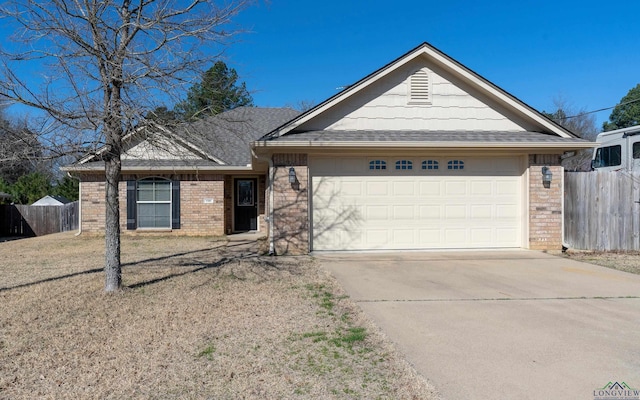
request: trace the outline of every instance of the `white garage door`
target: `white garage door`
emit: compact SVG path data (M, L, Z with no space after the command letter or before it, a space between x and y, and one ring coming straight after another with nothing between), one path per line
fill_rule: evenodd
M523 163L521 158L476 158L457 156L442 157L318 157L310 159L312 198L312 250L330 250L450 249L455 248L505 248L522 246L522 189Z

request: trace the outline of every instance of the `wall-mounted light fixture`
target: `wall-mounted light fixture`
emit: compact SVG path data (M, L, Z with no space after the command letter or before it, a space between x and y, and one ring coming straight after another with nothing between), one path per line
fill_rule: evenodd
M542 169L542 180L544 187L549 188L552 180L553 175L550 168L547 166L543 166Z
M290 184L294 184L297 182L297 178L295 170L293 167L290 167L289 172L289 182Z

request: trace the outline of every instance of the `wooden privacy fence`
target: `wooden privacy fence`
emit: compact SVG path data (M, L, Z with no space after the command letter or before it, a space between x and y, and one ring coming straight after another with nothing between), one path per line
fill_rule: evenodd
M0 205L0 236L40 236L48 234L73 230L78 229L79 223L79 204L78 201L59 206L38 206L16 205Z
M565 229L565 244L570 248L586 250L640 250L640 172L632 173L620 171L614 172L565 172L565 211L564 215Z

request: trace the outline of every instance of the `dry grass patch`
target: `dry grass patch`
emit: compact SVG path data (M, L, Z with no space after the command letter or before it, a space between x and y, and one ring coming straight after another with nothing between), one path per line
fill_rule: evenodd
M38 238L0 243L0 304L0 398L103 399L137 398L224 399L293 398L436 399L433 389L407 365L341 290L332 277L321 271L311 258L256 257L254 244L230 243L210 238L125 237L123 241L123 280L128 289L110 296L103 292L103 239L59 234Z
M563 255L566 257L577 261L581 261L636 274L640 274L640 252L634 252L612 251L608 252L594 251L581 251L569 250Z

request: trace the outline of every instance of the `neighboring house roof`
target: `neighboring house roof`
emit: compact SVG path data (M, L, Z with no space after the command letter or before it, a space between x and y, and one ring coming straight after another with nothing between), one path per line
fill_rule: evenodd
M174 127L157 126L138 130L126 136L123 140L126 146L122 156L122 171L209 169L232 170L242 167L246 168L251 162L250 143L300 114L297 110L286 108L239 107L229 111L188 123L182 123ZM104 171L104 162L99 160L104 148L100 148L95 154L86 156L76 164L62 168L67 171Z
M53 195L47 195L38 200L31 205L34 206L48 206L53 205L55 206L67 204L71 202L70 200L63 196Z
M501 142L521 143L523 147L530 147L539 143L551 147L560 147L568 144L577 147L592 147L591 143L582 140L566 129L552 121L528 105L427 43L424 43L374 72L313 108L270 132L255 143L256 147L292 146L295 141L299 146L325 144L331 146L350 142L375 146L375 143L384 142L391 146L396 142L423 142L435 146L439 143L464 143L477 147L482 144L488 147ZM422 120L402 125L397 120L404 117L391 109L411 108L398 103L392 105L375 102L383 96L396 97L389 102L397 101L406 91L401 91L402 79L410 79L407 73L425 67L454 86L461 88L479 103L488 104L495 115L500 114L512 123L513 128L504 133L479 123L470 128L458 129L451 123L452 128L444 130L429 122L428 117L421 115ZM371 111L370 121L360 125L354 121L353 114L366 105L370 110L378 107L380 114ZM447 116L439 116L439 120L448 120ZM386 111L383 106L389 106L387 115L382 114ZM425 107L425 114L432 111Z

